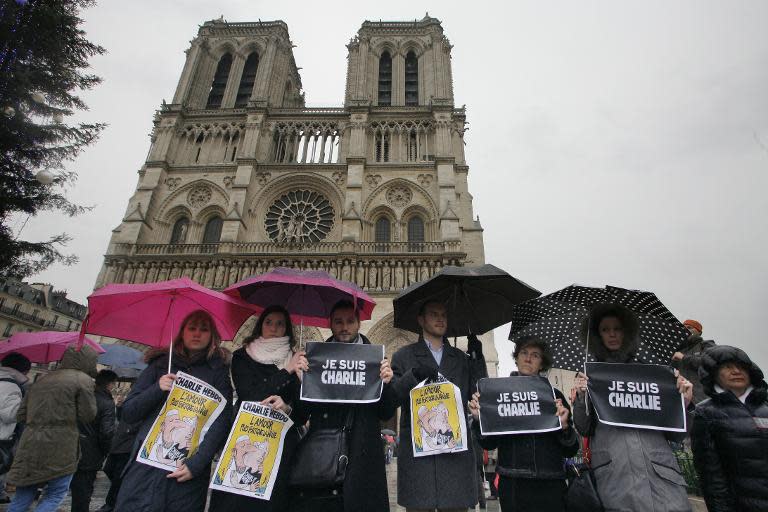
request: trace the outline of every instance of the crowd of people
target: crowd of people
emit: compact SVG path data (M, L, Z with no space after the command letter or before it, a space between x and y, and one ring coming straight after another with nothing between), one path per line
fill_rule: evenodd
M669 512L690 510L685 481L672 448L687 439L689 434L614 426L599 421L587 394L588 375L578 374L569 400L561 390L554 389L558 429L546 433L483 435L479 426L480 396L475 383L488 374L480 340L470 335L466 353L445 340L448 319L445 306L437 301L422 304L417 319L422 332L417 342L402 347L380 366L381 398L375 403L325 403L300 400L301 375L310 369L306 354L297 344L289 312L277 305L263 310L251 334L232 355L224 349L212 318L202 310L185 317L174 340L170 367L168 350L149 351L145 368L116 413L111 391L117 376L107 369L96 373L96 353L88 347L68 348L58 368L30 385L25 375L30 369L29 361L15 353L5 358L0 369L0 443L14 446L13 464L5 477L16 489L9 512L26 512L43 488L36 511L54 511L71 489L73 511L88 510L96 472L103 468L112 484L102 511L203 511L207 505L212 462L223 447L241 401L260 402L289 416L294 424L286 435L274 487L269 501L215 490L210 494L210 511L248 510L318 512L386 511L390 510L380 426L401 410L397 453L397 502L409 512L468 510L483 502L478 450L497 450L498 495L502 511L564 511L569 498L566 460L581 452L589 457L599 498L605 511ZM741 349L703 340L701 323L686 320L691 337L672 357L678 388L691 419L690 443L706 504L711 512L768 511L768 389L762 372ZM136 455L165 402L179 371L212 385L225 399L226 405L193 453L172 472L137 462ZM466 407L470 437L479 448L424 457L414 453L409 392L423 382L438 379L438 374L456 386ZM639 327L635 315L620 306L604 305L593 310L582 331L594 361L622 364L638 363ZM306 447L314 440L345 430L347 460L334 479L307 480L306 468L327 463ZM553 361L549 345L533 335L517 340L513 355L517 369L512 375L543 378ZM359 312L351 302L341 301L330 311L331 342L371 344L360 332Z

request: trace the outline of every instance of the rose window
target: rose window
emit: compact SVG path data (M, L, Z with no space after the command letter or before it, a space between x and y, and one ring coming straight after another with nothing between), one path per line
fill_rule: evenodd
M210 187L204 185L200 185L193 188L189 193L187 197L187 201L189 205L197 208L201 207L205 205L210 201L212 194Z
M387 192L386 196L389 203L396 207L400 208L405 206L410 203L412 197L412 193L408 187L402 186L392 186Z
M322 241L326 237L333 227L335 215L334 209L326 198L322 194L307 190L297 190L286 193L277 199L269 208L266 215L265 226L268 235L273 241L293 243L310 243Z

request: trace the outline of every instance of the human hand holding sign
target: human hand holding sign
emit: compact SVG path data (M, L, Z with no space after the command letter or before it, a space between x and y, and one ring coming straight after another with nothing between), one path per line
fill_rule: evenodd
M575 379L574 383L574 387L579 395L583 396L587 389L587 383L588 379L582 372L578 372Z
M289 414L291 409L284 401L280 396L276 395L272 395L265 399L260 402L262 405L266 405L274 409L280 410L286 414Z
M380 373L380 377L385 384L389 384L393 376L393 372L390 366L390 364L387 358L383 358L385 359L381 362Z
M176 374L171 373L163 375L159 378L158 384L161 390L166 391L170 391L176 378Z
M172 472L167 475L167 478L175 478L179 484L180 483L193 479L193 475L186 465L187 464L182 464L179 468Z
M480 392L476 392L472 395L472 399L468 403L469 410L474 419L478 420L479 418L480 408L479 404L480 396Z
M555 399L556 409L556 414L559 418L561 427L564 431L569 429L570 427L568 420L569 420L570 412L563 404L562 399Z
M683 396L686 407L690 404L693 398L693 384L681 375L678 370L675 370L675 375L677 378L677 387L680 392Z

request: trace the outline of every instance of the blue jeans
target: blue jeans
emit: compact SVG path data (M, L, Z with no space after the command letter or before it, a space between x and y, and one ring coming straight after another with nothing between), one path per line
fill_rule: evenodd
M35 509L35 512L56 512L59 505L66 497L73 474L69 474L46 482L44 491ZM38 485L17 487L16 492L7 512L26 512L29 508L34 500Z

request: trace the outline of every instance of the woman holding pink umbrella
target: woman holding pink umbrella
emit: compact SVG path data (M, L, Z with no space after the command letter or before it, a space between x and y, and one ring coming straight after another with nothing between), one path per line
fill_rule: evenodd
M231 410L232 392L229 376L229 352L220 346L221 338L212 317L206 311L195 311L185 317L172 345L171 371L168 372L170 352L164 348L151 351L147 354L148 367L142 372L123 405L122 419L127 422L142 422L134 448L134 453L125 474L116 505L116 510L171 512L178 511L189 512L204 511L211 463L215 454L224 444L231 422ZM164 470L136 462L135 452L145 438L164 404L179 370L204 381L215 388L225 397L226 407L210 428L194 454L183 462L177 470L170 473Z

